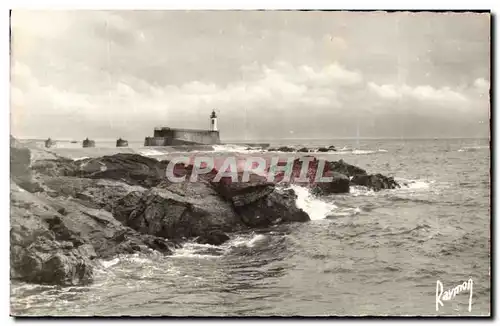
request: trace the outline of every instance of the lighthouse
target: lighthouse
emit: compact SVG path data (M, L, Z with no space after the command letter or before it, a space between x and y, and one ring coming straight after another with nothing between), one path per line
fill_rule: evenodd
M217 117L215 111L216 110L213 110L210 116L210 131L218 131L217 124Z

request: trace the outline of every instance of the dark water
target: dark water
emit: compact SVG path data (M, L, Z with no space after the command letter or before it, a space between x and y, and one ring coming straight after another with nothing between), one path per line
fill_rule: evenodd
M232 234L229 242L219 247L189 243L169 257L152 254L148 256L126 256L103 262L93 286L65 288L13 283L11 291L11 312L20 315L119 315L219 316L291 315L310 316L327 315L490 315L490 153L488 140L457 139L453 140L415 140L317 141L309 144L345 146L345 152L324 155L332 159L342 159L374 173L383 173L409 183L403 189L383 191L376 193L359 188L353 188L351 194L314 198L303 188L296 188L299 198L297 203L314 218L311 222L277 227L245 234ZM436 281L442 281L445 291L469 279L473 279L472 311L468 313L469 291L460 293L436 312ZM297 141L296 145L309 145L304 141Z

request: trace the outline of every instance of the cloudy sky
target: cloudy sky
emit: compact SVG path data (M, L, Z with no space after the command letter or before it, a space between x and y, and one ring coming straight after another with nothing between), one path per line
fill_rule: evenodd
M487 14L388 13L261 11L119 11L14 11L12 15L11 74L11 134L20 137L79 139L87 136L97 139L122 137L139 140L151 134L155 125L207 129L212 108L219 112L219 125L222 139L317 138L356 137L358 126L360 137L433 137L484 136L489 134L490 22Z

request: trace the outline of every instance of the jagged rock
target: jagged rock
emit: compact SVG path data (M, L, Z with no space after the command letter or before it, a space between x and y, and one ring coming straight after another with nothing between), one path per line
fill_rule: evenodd
M120 153L114 155L95 158L89 158L76 161L66 159L48 160L41 160L34 163L32 168L39 173L50 176L74 176L83 178L104 179L109 179L122 181L132 185L140 185L146 187L153 187L165 179L166 168L169 161L159 161L136 154L124 153Z
M232 231L241 226L241 221L230 203L224 200L205 182L189 183L174 184L164 189L154 189L144 192L132 192L120 200L113 212L115 217L124 224L142 233L173 239L179 239L203 235L209 229L219 229L225 231Z
M79 165L78 176L88 178L107 179L120 180L133 185L139 185L147 187L152 187L159 183L165 176L167 165L156 160L136 154L121 153L110 156L106 156L85 160Z
M285 152L295 152L296 150L294 148L286 146L282 146L278 148L269 148L268 151L272 151Z
M32 193L44 191L38 182L34 180L30 166L31 162L31 151L27 148L22 148L10 147L10 166L11 178L17 185L26 190Z
M73 177L41 177L40 180L45 186L51 197L56 198L61 197L70 198L84 206L94 208L103 208L111 213L118 200L122 198L132 191L145 191L146 188L139 186L133 186L121 181L79 178ZM64 206L58 206L57 210L61 209L66 210ZM55 207L58 205L54 203Z
M29 281L64 285L75 284L86 284L92 280L92 267L96 258L108 258L125 253L157 251L167 254L185 238L195 238L197 242L218 245L228 240L226 232L239 231L249 227L265 227L280 223L309 221L309 216L296 206L296 196L292 189L285 190L267 181L266 177L251 174L250 182L231 182L230 178L223 178L218 182L213 182L217 171L202 175L196 182L175 183L165 177L168 161L159 161L135 154L120 154L76 161L43 154L33 150L14 149L11 161L15 162L11 180L11 250L15 254L11 259L11 277ZM315 177L319 162L316 158L309 166L306 184L321 194L349 192L349 184L357 184L377 189L383 189L398 186L394 179L381 175L368 175L365 170L343 162L326 162L324 176L332 176L334 181L324 184L316 182ZM174 175L191 175L193 166L177 164ZM291 182L298 183L302 162L296 160L293 165ZM40 187L24 185L23 180L36 182ZM26 190L38 192L35 196ZM243 179L240 172L238 180Z
M27 247L22 247L16 244L11 244L11 278L18 279L29 282L60 285L85 285L92 282L93 274L93 266L88 257L82 255L78 248L74 249L72 243L59 242L41 237Z
M21 176L30 175L31 173L30 169L31 159L31 154L29 148L22 148L10 147L10 171L11 175L16 177Z
M399 185L393 178L387 177L380 174L374 175L368 175L365 170L347 163L342 160L336 161L324 161L323 177L333 177L333 181L329 183L316 181L316 175L319 170L319 164L320 160L312 156L308 156L312 159L309 163L307 172L305 176L305 180L299 179L302 167L305 163L297 158L293 163L292 171L289 183L296 184L312 188L314 193L319 194L344 193L349 192L349 185L361 185L376 190L397 188ZM284 182L285 172L276 173L275 182ZM302 158L307 158L307 155Z
M331 177L334 179L330 182L316 182L312 188L312 192L316 194L326 194L345 193L349 193L350 189L350 181L348 177L343 174L331 171L329 171L324 174L324 177Z
M296 151L299 152L309 152L309 149L305 147L301 148L298 150Z
M245 224L252 227L265 227L275 224L293 222L305 222L310 220L309 215L297 207L295 203L297 197L292 189L284 190L278 189L274 189L274 191L267 196L263 197L258 200L246 205L236 207L236 209Z
M61 159L43 159L33 162L31 166L32 170L43 175L52 176L54 177L59 176L76 176L76 172L78 168L78 161L74 161L70 159L63 158Z
M326 147L321 147L317 149L317 152L324 152L337 151L335 147L336 146L329 146L328 148Z
M365 170L353 165L349 164L345 162L342 159L338 161L330 161L328 164L328 170L336 172L341 173L349 177L352 177L356 175L366 175L367 173Z
M312 186L315 182L316 173L320 170L318 168L320 160L312 156L303 156L302 158L293 160L292 169L290 176L290 181L286 182L285 177L285 172L281 171L275 174L274 182L283 182L289 183L296 184L304 186ZM308 164L307 172L306 172L304 181L301 176L302 167L306 163L300 159L306 159L312 159ZM279 166L285 166L287 162L280 162ZM327 172L329 168L325 162L325 167L324 171ZM268 173L272 173L270 170Z
M381 174L369 175L365 175L359 174L361 175L356 175L352 178L351 183L352 184L363 186L367 187L376 191L379 191L385 189L391 189L400 188L400 185L395 181L393 177L387 177Z
M218 230L213 230L215 231L210 231L198 237L196 240L197 243L202 244L220 245L229 240L230 239L228 235L223 232Z
M218 193L227 200L229 200L236 206L240 206L254 202L270 194L274 189L274 183L268 182L265 177L254 174L250 174L249 181L247 182L232 182L231 178L227 177L223 177L219 182L211 182L211 184ZM242 180L243 176L243 173L238 173L238 180Z
M152 249L169 255L175 244L154 236L141 234L125 226L114 218L110 212L103 209L89 207L85 201L73 198L73 193L85 190L89 194L87 200L95 201L94 205L110 209L114 207L111 203L121 196L125 196L126 188L139 189L122 183L117 185L114 190L111 186L106 187L99 183L108 180L89 180L65 177L59 177L56 182L48 183L47 187L55 196L40 195L35 196L19 188L15 183L11 183L11 277L31 282L65 285L87 284L92 281L92 258L109 258L118 254L129 253L139 251L147 253ZM108 188L109 198L104 196Z
M71 236L63 236L51 230L48 221L52 220L57 213L37 197L14 188L11 194L11 228L10 232L11 252L11 277L29 282L65 285L87 284L92 281L93 268L89 257L81 253L79 246L82 243L66 241L71 240Z

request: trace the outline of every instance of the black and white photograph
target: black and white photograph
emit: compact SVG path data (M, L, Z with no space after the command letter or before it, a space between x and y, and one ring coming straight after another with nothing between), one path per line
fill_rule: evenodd
M491 11L301 10L248 10L154 9L138 10L36 9L10 10L10 215L9 228L10 316L21 317L492 317L492 159L491 155L492 15Z

